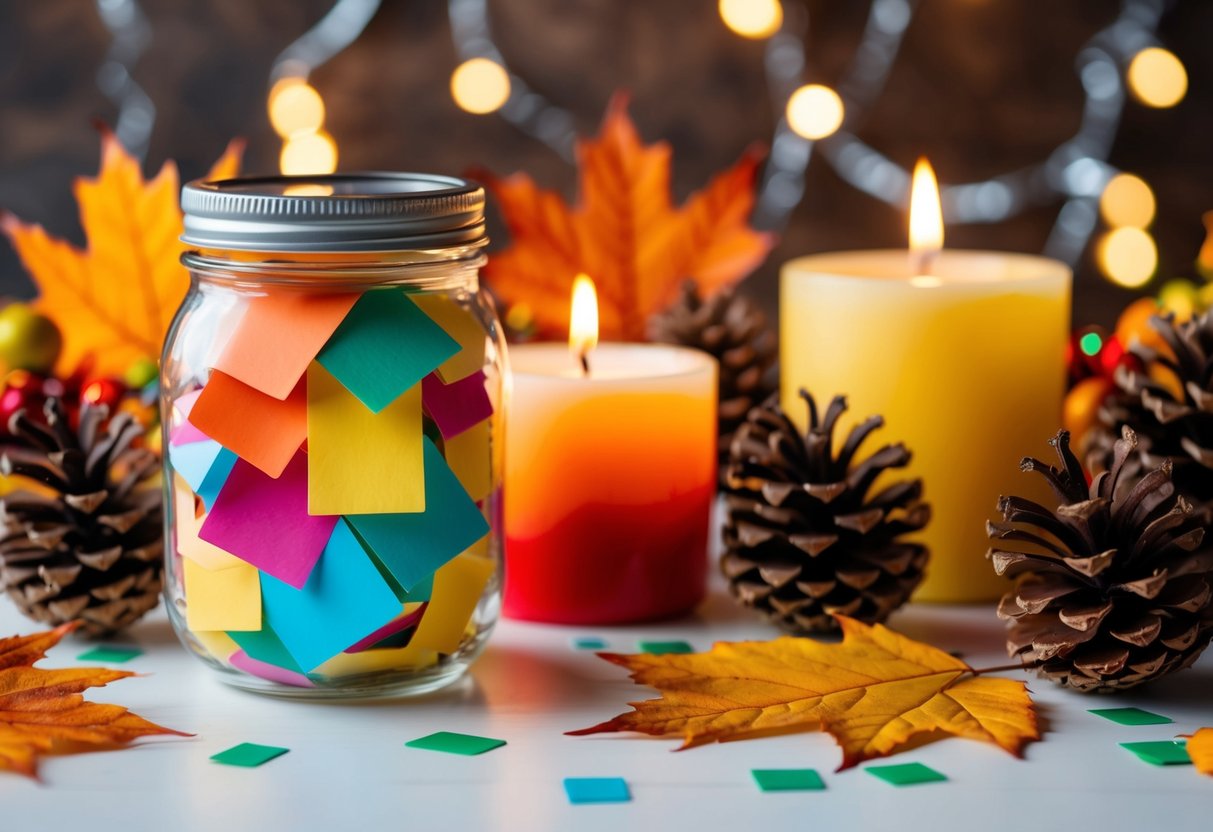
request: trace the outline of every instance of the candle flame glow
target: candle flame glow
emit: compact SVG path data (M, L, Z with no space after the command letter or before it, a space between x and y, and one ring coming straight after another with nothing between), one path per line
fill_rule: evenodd
M916 274L925 274L930 263L943 248L944 231L938 183L933 170L926 158L919 158L913 173L909 215L909 234L911 255L916 266Z
M581 363L588 373L587 355L597 346L599 332L598 303L595 285L589 276L583 273L575 277L572 293L569 334L569 347L571 352Z

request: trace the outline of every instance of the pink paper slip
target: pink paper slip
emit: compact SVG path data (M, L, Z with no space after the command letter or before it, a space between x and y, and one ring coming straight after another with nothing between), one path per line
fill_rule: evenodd
M339 518L335 515L308 515L307 459L305 453L299 451L276 480L241 459L237 460L199 531L200 538L242 559L278 579L298 589L304 586L327 543Z
M478 371L462 379L445 385L434 372L422 380L423 406L437 425L444 439L451 439L493 415L492 405L485 387L486 378L483 371Z
M234 667L257 677L289 686L302 687L315 687L314 683L305 675L257 660L248 655L244 650L240 650L231 656L228 661Z

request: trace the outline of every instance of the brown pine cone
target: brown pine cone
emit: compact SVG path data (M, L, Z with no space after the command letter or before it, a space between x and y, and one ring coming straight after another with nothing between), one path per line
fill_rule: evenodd
M1213 554L1202 546L1205 528L1189 501L1175 492L1169 459L1136 480L1125 477L1126 464L1141 453L1134 432L1127 428L1116 445L1111 470L1098 474L1088 487L1083 469L1069 447L1069 432L1062 431L1052 440L1061 468L1027 457L1020 467L1045 477L1061 504L1053 510L1019 497L1002 497L998 507L1005 523L988 523L989 536L996 542L988 554L998 574L1016 579L1016 587L1002 598L997 614L1009 621L1008 652L1034 664L1042 676L1081 691L1104 691L1131 687L1190 665L1213 637Z
M884 423L877 415L855 426L841 447L834 448L834 427L847 408L845 397L835 397L821 418L811 394L801 391L808 410L808 431L803 435L781 409L776 396L751 411L734 438L727 475L725 545L721 566L735 598L789 632L800 634L833 630L837 626L832 614L843 614L868 622L880 622L905 602L922 579L928 553L923 545L902 540L904 535L922 529L930 518L929 506L921 502L922 480L898 480L871 494L873 482L886 470L906 467L911 455L903 445L887 445L859 462L855 457L865 438Z

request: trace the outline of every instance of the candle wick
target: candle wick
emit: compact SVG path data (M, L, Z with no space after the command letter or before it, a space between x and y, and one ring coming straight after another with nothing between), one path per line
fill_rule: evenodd
M590 368L588 358L588 350L582 349L579 354L579 358L583 373L583 377L588 377L590 374Z
M939 253L939 249L923 249L911 252L911 258L912 274L915 276L922 276L929 275L933 269Z

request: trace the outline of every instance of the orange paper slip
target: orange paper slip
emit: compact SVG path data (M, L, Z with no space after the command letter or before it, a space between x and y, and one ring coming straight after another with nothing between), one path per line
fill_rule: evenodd
M238 327L215 364L215 368L277 399L285 399L291 393L311 362L358 299L359 293L314 295L277 290L268 295L251 297Z
M278 478L306 438L307 424L306 383L301 380L284 400L273 398L215 369L191 412L191 422L208 436L269 476Z

